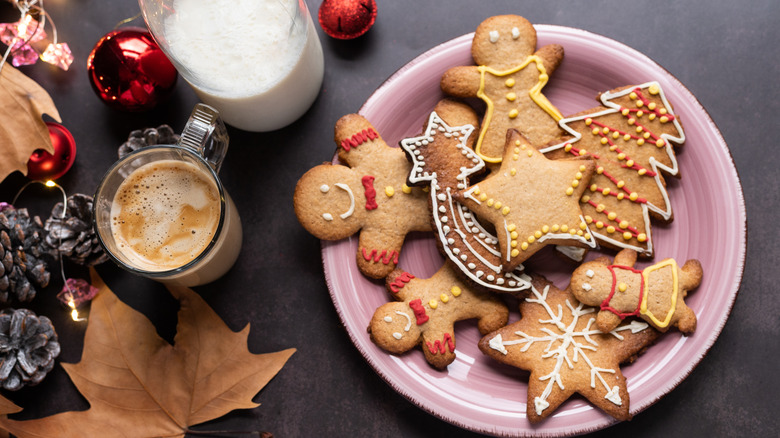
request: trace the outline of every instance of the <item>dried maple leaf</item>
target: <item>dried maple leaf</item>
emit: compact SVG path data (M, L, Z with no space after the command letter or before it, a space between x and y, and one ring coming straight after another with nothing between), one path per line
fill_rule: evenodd
M283 366L295 350L291 349L269 354L252 354L247 349L248 326L239 332L233 332L195 292L183 287L170 287L170 292L181 302L174 346L161 339L149 320L119 300L92 269L92 283L101 290L92 303L81 363L63 365L74 384L90 403L89 410L65 412L39 419L23 421L0 419L0 425L20 438L31 437L183 437L190 426L217 418L235 409L253 408L259 405L251 400Z
M48 93L33 80L6 63L0 71L0 118L3 122L0 126L0 181L4 180L9 174L17 170L27 175L27 163L32 153L38 149L43 149L50 153L54 152L47 126L41 116L47 114L57 121L61 120L57 109Z
M2 396L0 396L0 414L4 419L6 415L19 412L23 409L9 400ZM8 438L9 436L8 432L0 429L0 438Z

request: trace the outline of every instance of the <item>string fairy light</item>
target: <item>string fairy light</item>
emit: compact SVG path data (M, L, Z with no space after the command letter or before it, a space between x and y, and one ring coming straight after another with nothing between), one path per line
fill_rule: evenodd
M80 316L77 309L76 294L72 287L78 282L72 279L66 278L65 274L63 258L59 248L62 246L62 233L59 233L58 247L56 249L59 263L60 273L64 283L63 291L61 292L63 301L71 310L71 318L76 322L88 320ZM11 205L16 205L16 201L25 189L31 185L36 184L40 184L48 188L55 188L59 190L63 198L63 208L59 219L64 222L66 218L67 208L67 194L63 187L51 180L43 181L38 181L34 180L28 182L22 186L13 198Z
M57 31L55 24L43 6L43 0L13 0L13 4L20 11L20 20L14 23L0 23L0 41L8 46L0 62L0 72L10 55L12 59L12 64L16 66L34 64L39 58L45 62L52 64L67 71L74 58L67 43L59 43ZM47 39L47 35L44 29L48 21L52 31L52 40L40 54L31 44ZM33 15L40 16L40 21L36 20Z

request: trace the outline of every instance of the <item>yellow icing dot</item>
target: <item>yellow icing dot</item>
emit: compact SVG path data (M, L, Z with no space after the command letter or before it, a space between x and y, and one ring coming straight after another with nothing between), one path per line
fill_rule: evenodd
M636 92L632 92L629 94L629 98L632 100L636 100L637 99L637 95Z
M608 143L608 139L606 137L602 137L600 140L601 145L602 144L606 144Z
M593 218L591 216L587 215L585 216L585 220L588 224L593 223Z
M626 229L627 228L629 224L628 221L624 220L623 220L619 223L619 227L622 229Z
M627 290L627 286L626 284L621 282L618 286L618 290L621 292L625 292Z
M519 155L517 154L513 154L512 159L514 160L512 161L517 161L519 159Z
M392 186L388 186L385 188L385 192L386 196L391 197L394 195L394 189Z
M494 202L495 202L493 198L491 198L487 200L487 205L489 206L493 206Z
M581 172L577 172L575 175L575 179L579 180L582 179L583 175ZM581 166L581 170L583 170L582 167L584 166Z
M514 224L510 224L507 228L510 232L515 230L516 229L516 225Z
M570 187L566 189L566 194L570 196L574 193L574 189L571 187Z
M518 235L517 231L513 231L510 233L510 237L513 239L515 239L519 236Z
M542 227L542 232L544 233L548 233L550 228L548 227L550 226L545 225L543 226Z
M633 117L627 120L627 123L630 125L634 125L636 121Z
M403 184L402 188L402 192L406 194L410 194L412 192L412 188L405 184Z
M507 80L506 78L505 85L507 87L513 87L515 84L515 80L512 78L508 78Z
M641 169L639 169L637 173L640 175L645 175L647 172L647 170L643 168Z
M575 180L572 181L571 185L576 188L577 186L578 188L579 182L579 181L575 179Z
M589 233L585 233L583 237L587 240L590 240L591 239L591 235Z
M502 205L503 204L499 201L496 201L494 205L495 210L496 209L500 209Z
M586 195L583 195L581 199L581 202L584 203L588 203L590 200L590 196Z
M665 143L662 138L661 140L660 137L656 142L656 146L659 147L661 147L665 145Z
M641 233L637 236L637 240L640 242L644 242L647 241L647 236L645 233Z
M574 228L570 228L568 232L572 235L576 234L579 231Z
M640 110L636 113L637 117L641 118L644 114L644 112Z
M626 134L623 136L623 140L625 141L629 141L631 138L630 134Z
M443 303L447 303L449 300L449 296L446 296L448 295L442 293L440 296L440 298Z
M666 108L661 108L659 111L659 113L663 115L668 113L666 112L668 112Z
M637 126L636 128L636 132L639 133L641 133L643 131L643 127L641 126Z
M529 245L528 244L527 242L523 242L521 245L521 249L525 251L526 250L527 250Z
M431 299L428 303L431 309L435 309L438 307L438 303L435 299Z
M511 92L506 94L506 99L509 101L514 101L516 98L517 97L515 93L513 92Z
M551 227L551 229L553 232L557 232L559 229L559 225L555 224Z
M640 138L638 139L637 140L637 145L641 146L645 143L644 139Z
M625 164L626 164L627 167L633 167L634 163L635 163L634 160L628 159L630 160L627 160Z
M602 132L605 134L609 133L610 129L609 128L605 126L604 128L603 126Z
M529 157L532 157L533 155L533 151L529 150L527 153L528 158Z
M566 144L564 148L565 151L567 152L571 151L572 147L572 145L570 144Z
M534 237L538 239L539 238L543 235L542 232L543 231L537 230L536 232L535 230Z
M622 152L617 155L618 160L624 160L626 156L624 152L623 154Z
M590 126L592 123L592 118L586 118L585 121L586 126Z
M579 152L580 157L581 156L583 156L588 152L585 149L581 149Z
M479 195L481 193L481 189L480 191L479 187L475 187L473 191L473 192L475 195Z
M511 109L508 114L509 118L513 118L512 119L517 117L519 113L518 113L517 109Z
M655 119L656 118L656 114L654 113L650 113L648 117L649 117L649 121L650 119L651 121Z
M604 211L605 207L605 205L603 204L598 204L596 208L597 212L601 212Z
M614 131L612 134L612 136L614 139L618 139L620 137L620 133L618 131Z
M635 192L633 192L629 195L629 199L632 201L636 201L638 198L638 194Z
M659 93L660 92L660 88L657 84L653 84L647 89L650 94L655 95Z
M631 240L632 236L633 237L631 233L627 231L623 233L623 236L624 240Z
M663 117L660 117L659 121L662 123L667 123L669 120L669 118L665 116L661 116Z
M514 153L517 154L520 152L520 148L516 147L514 149Z
M621 110L621 114L624 116L627 116L630 112L630 110L626 108L624 108Z
M516 240L513 240L510 242L510 246L513 248L517 247L517 242Z
M579 226L580 229L584 231L585 230L587 229L587 224L585 222L581 222Z
M609 220L615 220L616 218L616 213L614 212L610 212L607 216Z
M511 176L515 176L517 173L517 172L516 168L511 168L510 171Z
M609 233L613 233L615 232L615 228L612 226L608 226L606 229L607 232Z
M577 230L576 233L579 236L581 236L585 233L581 230Z
M510 254L512 258L513 257L517 257L519 255L519 251L517 249L513 249Z
M579 172L583 172L587 170L587 167L584 165L580 165L579 170Z
M520 140L515 140L515 144L516 146L520 146L521 144Z
M625 194L621 192L622 193L618 193L617 198L619 200L620 200L624 199L625 195Z
M613 144L609 148L610 151L614 151L617 150L618 146Z
M604 171L604 168L602 166L598 166L596 170L597 174L601 175Z
M648 139L650 136L650 132L645 132L642 136L644 137L642 138Z
M596 223L596 227L600 229L604 227L604 223L601 221L597 221Z
M451 292L453 296L457 297L461 295L462 291L458 286L453 286L450 291Z
M502 210L502 214L504 215L508 215L510 211L510 208L508 206L504 206Z
M649 108L647 109L654 110L656 107L656 103L654 102L650 102L647 107Z
M641 100L637 100L636 105L638 107L642 107L644 106L644 102Z
M591 134L598 135L600 131L597 127L594 127L591 132L593 133Z
M561 224L560 230L563 232L567 232L568 230L568 225L564 224L562 226Z
M482 201L485 201L487 199L487 195L485 193L481 193L483 194L479 195L479 199Z
M528 243L531 244L529 243L534 243L536 239L535 238L534 236L529 236L527 239Z
M608 188L604 188L601 193L606 196L607 194L608 196L611 192L612 191Z

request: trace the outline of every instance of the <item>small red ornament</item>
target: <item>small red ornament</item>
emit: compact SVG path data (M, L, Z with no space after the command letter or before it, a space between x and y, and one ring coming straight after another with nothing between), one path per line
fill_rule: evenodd
M71 167L75 161L76 151L75 140L69 131L63 126L54 122L46 122L50 137L54 150L54 155L43 149L38 149L33 152L28 161L27 166L28 171L27 176L31 179L37 181L55 180L65 174Z
M375 0L324 0L319 9L318 16L318 20L322 28L329 36L339 39L351 39L359 37L369 30L375 22L377 11Z
M99 40L88 57L87 66L90 82L99 98L113 108L129 111L142 111L151 109L170 95L176 84L178 74L175 68L146 29L132 27L111 31Z

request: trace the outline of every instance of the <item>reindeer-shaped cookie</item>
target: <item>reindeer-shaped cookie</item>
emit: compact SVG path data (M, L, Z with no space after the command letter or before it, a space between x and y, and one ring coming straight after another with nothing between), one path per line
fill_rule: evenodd
M573 294L580 302L593 306L601 306L596 322L598 328L603 332L609 332L617 326L621 320L629 316L637 316L662 332L666 331L672 326L676 326L684 335L693 333L696 327L696 315L684 302L687 293L699 285L702 278L702 267L698 260L689 260L681 267L672 259L667 259L641 270L633 269L638 255L632 250L623 250L617 254L612 264L605 256L583 264L574 271L570 286Z
M495 296L483 291L479 291L460 281L457 274L449 264L446 264L429 279L420 279L400 269L393 271L386 279L386 287L398 301L384 304L376 310L368 328L372 341L386 351L397 354L404 353L421 344L426 359L430 364L439 369L446 368L455 358L455 345L454 322L468 319L478 319L478 329L483 335L504 326L508 320L508 309L505 303Z
M489 17L478 26L472 44L472 57L477 65L456 67L446 71L441 80L441 87L444 92L456 97L477 97L486 102L486 109L475 151L486 161L492 163L501 162L507 130L511 128L519 131L534 145L543 145L561 137L563 133L557 123L563 116L540 92L563 58L563 47L552 44L536 50L537 37L533 25L523 17L515 15Z
M311 233L322 240L339 240L360 232L357 256L357 264L362 273L373 278L383 278L395 268L406 234L413 231L430 231L430 225L426 195L421 189L413 189L405 184L411 165L400 148L389 147L368 120L358 114L350 114L341 118L335 125L335 141L338 146L338 158L347 166L328 163L316 166L303 175L297 184L294 196L294 208L299 221Z

